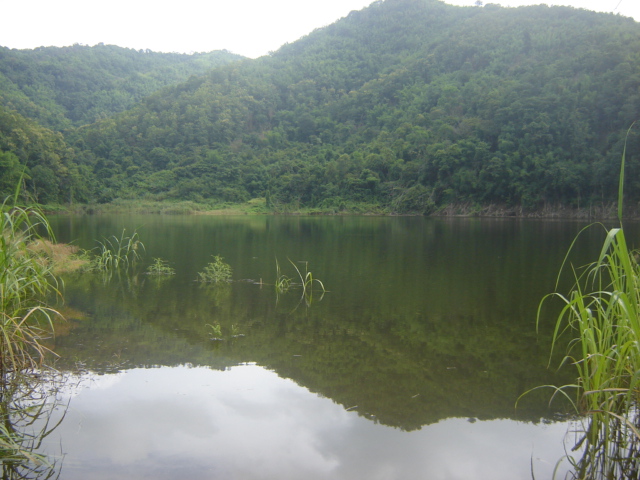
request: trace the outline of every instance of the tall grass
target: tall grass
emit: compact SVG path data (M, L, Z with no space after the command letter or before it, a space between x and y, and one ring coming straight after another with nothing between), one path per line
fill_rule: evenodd
M575 284L568 294L554 293L545 297L540 305L550 298L559 298L563 305L557 320L553 336L552 350L556 349L566 334L572 335L563 363L570 363L577 369L576 383L558 388L555 392L568 398L583 421L583 427L578 430L574 451L580 452L578 459L568 456L574 467L576 478L607 479L638 478L640 470L640 413L638 409L640 398L640 267L638 263L639 254L629 249L622 224L623 188L626 147L622 156L618 204L619 227L608 229L598 259L580 273L573 269ZM568 253L561 270L566 267ZM542 314L539 308L538 323Z
M115 235L108 237L104 237L102 241L97 241L99 247L96 247L97 253L92 265L95 270L104 271L127 270L135 265L140 260L145 249L144 245L140 240L136 231L131 235L126 235L126 231L124 228L119 237Z
M53 334L53 319L58 313L46 306L45 302L52 293L58 293L58 283L52 272L52 264L43 260L37 248L33 248L34 244L43 240L42 235L54 238L46 217L38 208L18 205L19 187L13 196L4 200L0 206L0 461L2 468L2 478L44 478L50 471L43 456L32 452L38 445L38 434L31 434L15 426L17 421L21 426L30 428L37 413L33 400L47 359L52 353L42 342Z
M7 376L29 369L40 368L49 350L42 344L42 340L52 334L52 317L58 313L44 305L44 301L53 292L58 292L58 284L49 264L42 262L38 255L29 249L29 245L41 238L40 231L53 238L48 221L39 209L32 207L24 207L17 205L18 195L17 190L14 197L7 198L0 207L0 309L0 380L4 383Z

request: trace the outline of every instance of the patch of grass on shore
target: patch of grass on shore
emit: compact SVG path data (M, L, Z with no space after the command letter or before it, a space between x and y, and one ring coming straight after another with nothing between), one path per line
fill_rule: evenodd
M59 275L64 273L68 273L88 268L90 263L90 259L80 251L78 247L74 245L53 243L45 239L39 239L28 245L27 249L38 257L39 261L49 267L54 275Z
M81 215L85 214L92 215L126 213L170 215L189 215L194 214L227 215L267 214L271 213L266 207L265 198L257 198L241 204L221 203L201 203L190 201L162 201L118 199L110 203L102 204L75 204L70 206L52 205L46 205L42 207L45 212L52 214L72 214Z
M345 201L328 201L313 207L302 207L298 205L281 204L268 206L265 197L258 197L243 203L215 202L202 203L191 201L161 201L138 199L117 199L110 203L103 204L43 205L42 210L48 214L59 214L90 215L126 213L170 215L338 215L394 215L421 216L425 214L413 211L407 212L392 211L391 207L376 203ZM431 212L429 216L446 217L529 218L563 218L601 220L616 218L616 207L612 204L601 204L578 208L564 205L546 205L534 210L525 210L517 205L461 203L454 203L439 206ZM640 211L635 205L627 209L627 218L640 219Z

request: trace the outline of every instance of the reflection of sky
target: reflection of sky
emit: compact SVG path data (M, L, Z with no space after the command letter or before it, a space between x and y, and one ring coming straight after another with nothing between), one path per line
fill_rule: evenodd
M122 374L93 377L85 382L86 388L75 388L64 422L46 441L50 454L64 453L61 479L241 479L368 479L493 479L530 479L532 458L537 478L551 478L555 462L563 455L562 442L567 427L563 424L534 425L502 420L471 423L465 419L451 419L409 433L374 423L275 374L254 364L223 371L185 367L131 370Z

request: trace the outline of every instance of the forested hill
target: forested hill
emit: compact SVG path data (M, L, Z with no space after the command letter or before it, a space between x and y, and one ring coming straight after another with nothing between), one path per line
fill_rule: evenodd
M118 198L182 199L238 202L262 196L275 211L306 206L336 212L357 203L393 213L428 213L446 204L503 205L535 210L550 205L586 206L614 200L624 135L640 114L640 25L629 18L562 7L453 7L434 0L388 0L375 3L260 59L229 63L154 93L126 112L68 133L79 175L87 175L85 197L105 203ZM640 139L633 130L627 150L629 201L640 202Z
M123 48L111 45L100 44L95 46L74 45L69 47L42 47L32 50L20 50L0 47L0 104L15 110L21 114L39 121L42 125L57 130L67 130L71 127L88 124L126 110L147 96L165 86L186 80L192 75L202 74L214 67L244 58L225 51L193 54L163 53Z

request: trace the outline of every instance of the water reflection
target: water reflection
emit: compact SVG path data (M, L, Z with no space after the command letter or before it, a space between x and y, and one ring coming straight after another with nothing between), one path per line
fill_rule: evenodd
M639 479L640 469L640 413L636 408L620 415L603 412L592 412L587 416L573 422L570 429L573 442L571 450L563 460L572 466L571 479L602 479L635 480Z
M3 377L0 388L0 464L2 480L14 480L33 479L43 480L58 477L60 472L59 457L44 455L41 450L45 438L53 432L63 420L66 406L61 403L58 392L66 383L66 375L59 374L51 370L45 370L38 372L31 372Z
M55 449L61 444L66 458L63 479L176 479L185 478L230 479L383 479L528 479L532 464L537 478L549 478L562 448L561 443L566 424L537 425L501 420L471 422L467 419L449 419L411 433L376 424L259 366L244 365L221 371L204 368L182 367L128 370L118 374L85 377L83 387L66 393L72 399L64 424L47 439L48 446Z
M137 228L150 258L164 258L177 272L163 282L140 273L123 278L82 275L65 278L65 305L75 311L51 347L61 356L60 368L72 370L80 365L92 373L87 388L73 398L72 410L59 437L68 453L64 478L127 478L171 472L170 478L406 478L530 478L532 458L537 478L547 478L563 452L564 423L552 423L563 407L548 408L548 393L538 390L513 407L521 393L540 385L569 383L573 380L547 368L554 312L541 321L539 336L534 330L538 300L551 291L566 250L581 225L546 222L448 220L413 218L292 218L104 217L53 220L58 238L91 249L94 239ZM280 295L264 284L276 279L275 258L307 262L329 290L321 301L301 302L295 291ZM233 268L234 282L226 286L200 286L193 280L212 255L221 255ZM602 239L586 234L586 248L576 250L578 266L598 253ZM224 341L212 341L211 325L219 326ZM187 365L209 368L134 368Z

